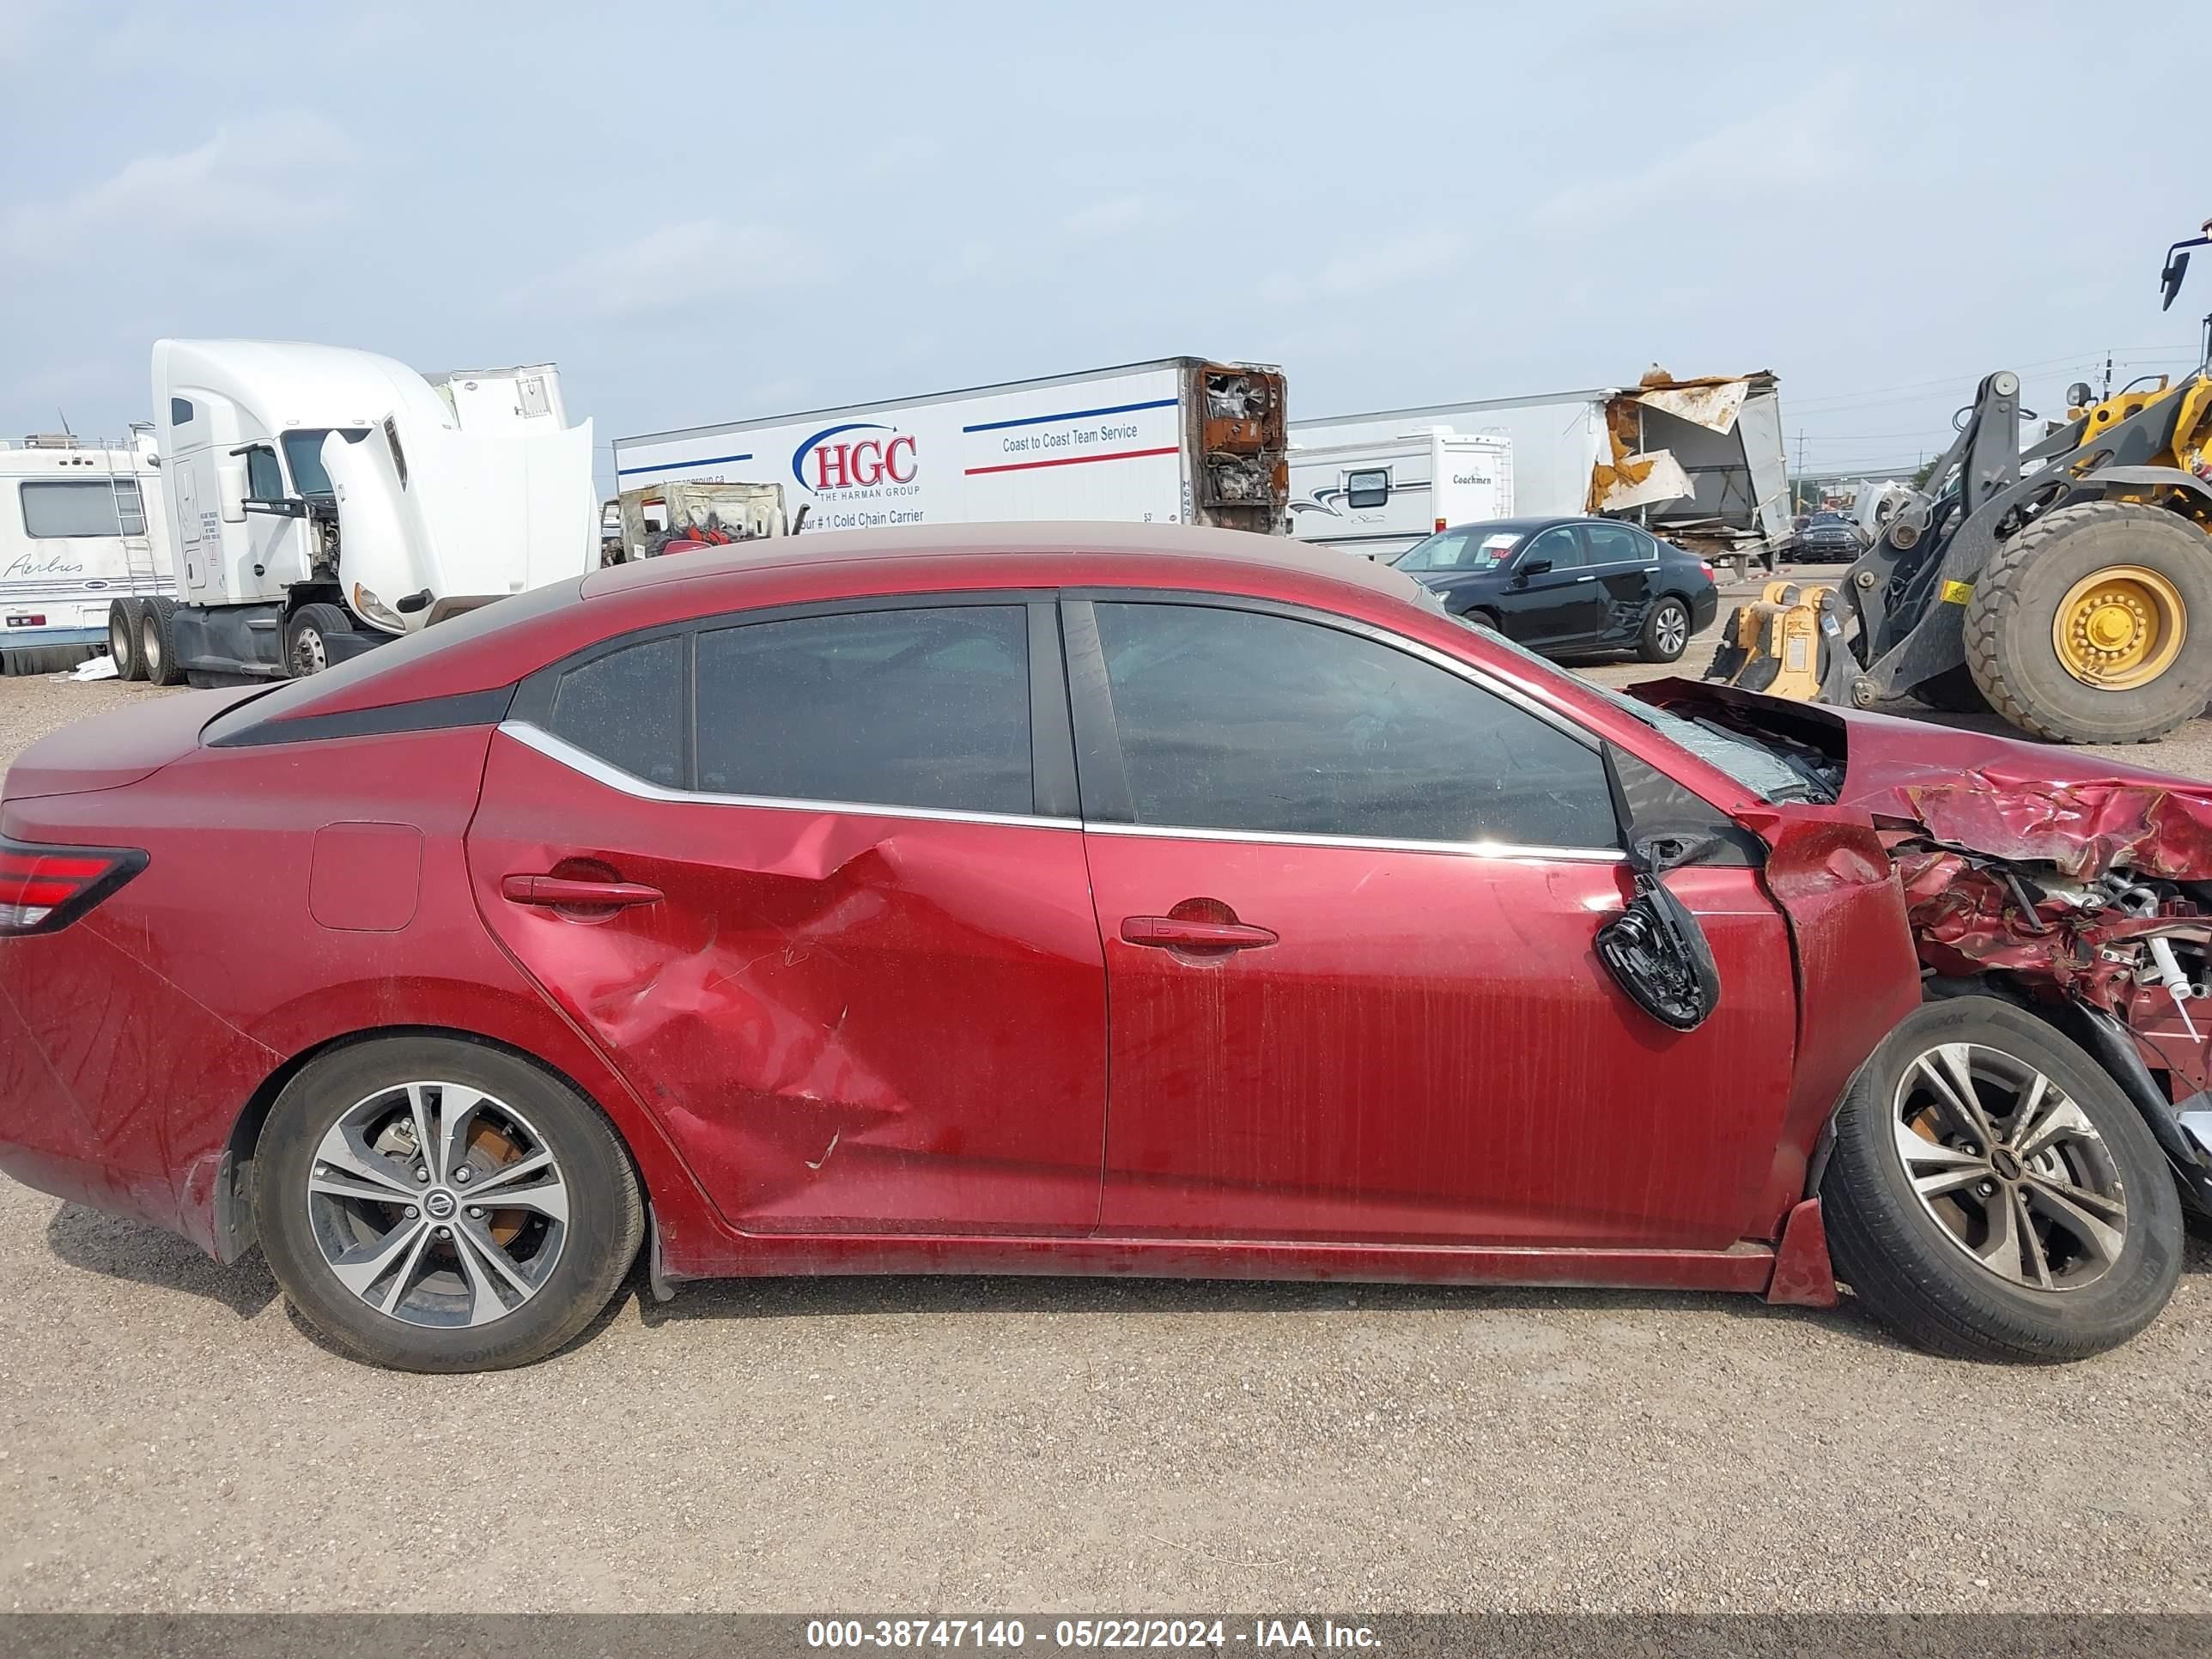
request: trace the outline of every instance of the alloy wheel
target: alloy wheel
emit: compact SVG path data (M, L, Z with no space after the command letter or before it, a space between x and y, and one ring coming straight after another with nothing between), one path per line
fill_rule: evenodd
M1919 1203L1954 1246L1996 1277L2027 1290L2063 1293L2099 1281L2111 1271L2123 1252L2128 1201L2114 1158L2083 1109L2053 1080L2027 1062L1986 1045L1955 1042L1929 1048L1908 1063L1894 1095L1892 1126L1899 1158Z
M148 678L158 683L162 666L161 638L157 617L149 611L142 627L141 641L142 658L148 670Z
M323 1135L308 1176L307 1200L310 1231L331 1273L346 1290L380 1313L410 1324L438 1328L481 1327L512 1313L538 1293L558 1263L570 1221L567 1182L549 1144L522 1114L490 1095L459 1084L423 1080L386 1088L350 1107Z
M1656 641L1662 650L1670 655L1679 653L1686 646L1688 633L1687 618L1679 608L1670 605L1662 608L1656 628Z

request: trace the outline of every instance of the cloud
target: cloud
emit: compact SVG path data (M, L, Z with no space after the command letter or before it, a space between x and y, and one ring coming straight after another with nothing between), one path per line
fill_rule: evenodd
M0 213L0 254L25 264L60 264L123 248L139 258L151 246L193 241L283 238L342 209L342 183L333 176L352 161L353 148L334 125L313 114L285 111L225 125L195 149L138 156L115 173L64 198L23 204Z
M1662 216L1677 223L1709 222L1717 210L1753 207L1763 214L1762 222L1743 225L1747 236L1777 231L1784 222L1779 191L1830 182L1862 171L1844 136L1852 108L1850 77L1836 74L1795 95L1790 103L1741 116L1633 167L1570 185L1540 204L1534 216L1538 225L1553 230L1587 230ZM1667 118L1666 106L1651 106L1640 112L1639 120L1655 129Z
M1279 274L1261 284L1262 297L1279 303L1296 303L1316 298L1354 299L1453 268L1467 247L1468 239L1456 232L1424 231L1372 241L1341 254L1308 275Z
M1126 196L1094 203L1070 213L1062 221L1062 228L1068 236L1078 240L1099 240L1134 228L1151 216L1150 205L1143 197Z
M609 316L638 314L817 281L827 273L827 263L820 250L808 240L773 225L698 219L670 225L595 252L525 284L517 295L530 301Z

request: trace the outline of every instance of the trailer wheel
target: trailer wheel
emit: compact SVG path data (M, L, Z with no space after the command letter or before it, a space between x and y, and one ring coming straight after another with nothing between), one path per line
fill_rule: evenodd
M116 665L118 678L130 682L144 678L145 670L141 647L143 614L141 602L134 599L118 599L111 602L108 625L109 651Z
M171 599L156 596L143 602L142 609L143 622L139 635L141 665L145 678L156 685L171 686L181 683L185 676L177 658L174 642L174 605Z
M2173 512L2133 503L2100 501L2054 510L2000 547L1974 586L1963 619L1966 659L1973 679L1997 713L2022 731L2054 742L2131 743L2157 739L2203 712L2212 696L2212 537Z
M327 642L330 635L353 631L344 612L334 605L319 602L302 605L287 623L285 669L290 678L304 678L321 672L329 665L330 657Z

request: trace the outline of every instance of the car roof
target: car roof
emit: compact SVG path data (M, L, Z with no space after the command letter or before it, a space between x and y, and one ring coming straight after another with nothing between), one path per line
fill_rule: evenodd
M830 531L739 544L716 551L698 550L603 569L585 577L582 592L586 599L670 582L850 563L973 558L976 575L990 580L990 561L1010 555L1049 560L1059 555L1074 562L1090 555L1143 555L1154 559L1247 568L1255 575L1274 573L1346 583L1411 599L1418 590L1410 579L1376 562L1285 537L1236 530L1171 525L1036 521Z
M1586 514L1527 516L1472 521L1450 524L1449 530L1526 535L1564 525L1584 524L1618 525L1621 520Z
M1398 606L1432 608L1425 589L1406 573L1337 550L1256 532L1176 526L1032 523L908 527L819 532L676 554L594 572L489 604L240 705L239 720L289 720L489 690L580 648L625 632L727 612L878 596L1060 587L1133 587L1215 592L1387 617Z

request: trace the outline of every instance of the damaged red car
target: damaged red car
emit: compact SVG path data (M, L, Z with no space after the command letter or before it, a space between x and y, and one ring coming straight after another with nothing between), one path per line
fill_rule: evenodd
M1827 1307L1838 1283L1902 1337L1951 1355L2064 1360L2121 1343L2159 1314L2180 1269L2184 1205L2204 1206L2212 791L2065 753L1673 681L1618 696L1448 616L1398 573L1232 532L1038 525L830 534L607 571L485 607L304 681L176 696L80 724L27 750L0 789L0 1168L48 1193L178 1230L224 1262L258 1245L301 1316L347 1351L392 1366L450 1371L528 1363L576 1338L641 1260L653 1295L702 1276L873 1273L1048 1273L1707 1288Z

